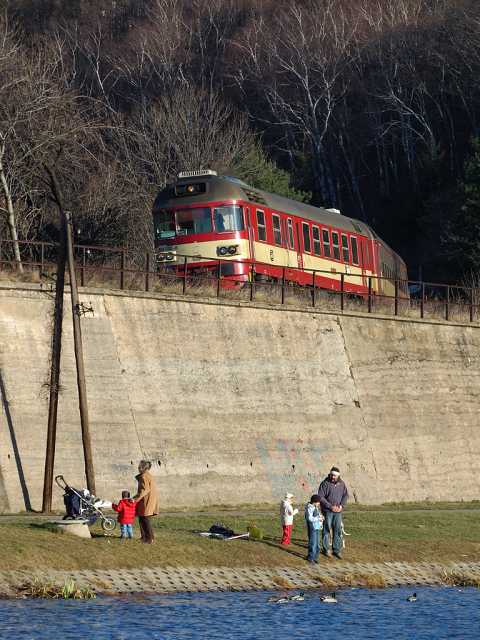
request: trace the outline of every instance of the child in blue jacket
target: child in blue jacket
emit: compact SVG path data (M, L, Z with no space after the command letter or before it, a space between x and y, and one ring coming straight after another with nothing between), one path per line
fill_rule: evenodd
M320 497L316 494L311 496L310 500L305 507L305 516L308 532L308 552L307 561L311 563L318 563L318 558L320 550L320 534L323 524L323 517L320 510Z

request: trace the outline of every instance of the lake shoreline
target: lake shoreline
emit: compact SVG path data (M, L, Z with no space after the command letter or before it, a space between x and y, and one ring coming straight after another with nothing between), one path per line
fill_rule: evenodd
M127 569L63 571L53 570L23 571L0 571L0 598L16 598L23 586L36 581L41 584L53 584L60 585L71 579L80 586L92 589L98 594L111 595L142 593L156 593L161 594L191 592L315 589L331 590L349 587L384 588L409 585L440 586L480 586L480 562L418 563L393 562L389 563L355 563L327 560L314 567L297 568L289 567L168 567Z
M118 529L105 535L98 523L91 528L92 538L86 539L60 532L48 523L49 518L38 514L8 515L0 516L0 594L15 595L20 587L33 581L62 583L70 578L101 593L216 591L263 589L302 589L313 588L334 589L342 586L375 587L415 584L457 584L480 585L480 503L415 503L370 507L350 505L343 516L347 535L342 560L320 556L318 566L307 563L307 534L303 516L295 519L291 544L287 547L280 545L282 531L279 522L278 505L254 505L231 509L221 506L204 511L164 512L154 519L155 544L140 544L138 526L134 527L134 541L120 541ZM216 522L220 522L237 533L256 530L256 539L218 540L199 535ZM451 534L453 522L456 530L456 544L452 545Z

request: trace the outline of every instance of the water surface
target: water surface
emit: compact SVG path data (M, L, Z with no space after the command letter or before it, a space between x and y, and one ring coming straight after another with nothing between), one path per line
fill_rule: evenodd
M219 593L101 597L91 601L57 601L35 600L0 601L0 639L69 640L75 638L102 640L188 640L192 639L251 640L286 640L296 638L404 640L480 639L480 589L428 588L416 588L418 599L417 603L407 603L406 598L413 590L405 588L379 590L349 589L337 593L338 605L320 603L318 591L306 592L304 602L274 604L266 602L273 592Z

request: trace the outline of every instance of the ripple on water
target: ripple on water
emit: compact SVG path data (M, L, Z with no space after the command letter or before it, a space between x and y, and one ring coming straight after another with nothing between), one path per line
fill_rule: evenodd
M406 600L412 589L401 588L380 590L350 589L338 592L338 604L320 603L318 592L307 591L305 601L277 605L266 602L273 592L216 593L161 595L139 595L124 597L107 597L89 601L46 601L38 600L0 601L0 639L66 640L82 638L100 640L184 640L205 638L211 640L260 640L300 638L327 638L383 640L440 640L445 639L480 640L479 589L432 588L418 587L418 601L410 604Z

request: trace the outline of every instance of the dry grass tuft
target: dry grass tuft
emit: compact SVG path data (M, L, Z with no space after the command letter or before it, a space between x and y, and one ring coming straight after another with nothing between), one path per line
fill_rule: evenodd
M341 579L343 583L348 586L359 586L369 588L382 588L386 587L386 581L383 575L379 573L369 573L354 572L343 575Z
M447 585L451 586L470 587L475 587L480 588L480 575L471 572L449 571L445 570L442 575L442 582Z
M277 586L282 589L294 589L295 585L287 579L281 576L275 576L271 579L275 584Z
M338 587L339 582L328 576L314 576L313 579L318 582L320 586L326 589L334 589Z

